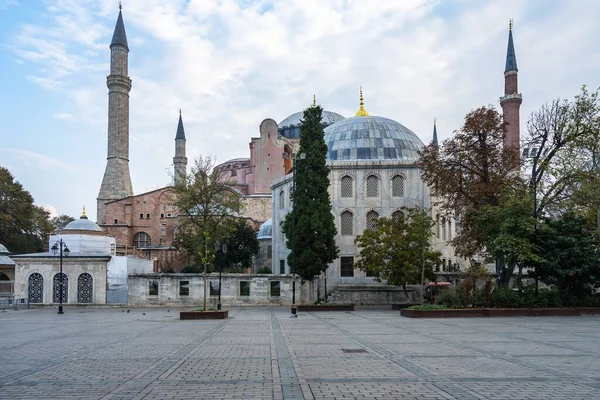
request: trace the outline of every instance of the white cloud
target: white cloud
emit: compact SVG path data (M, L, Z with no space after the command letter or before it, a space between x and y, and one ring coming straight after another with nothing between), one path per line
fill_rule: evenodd
M600 1L526 3L518 0L490 2L441 2L433 0L387 1L339 0L238 1L226 0L125 0L122 7L130 48L130 74L132 78L130 161L134 190L140 192L161 186L170 180L164 169L171 168L178 111L182 107L190 159L199 154L214 154L220 162L235 157L247 157L249 137L258 135L258 126L265 117L280 120L310 104L314 93L325 108L351 117L358 107L358 87L363 84L368 112L397 120L416 132L425 141L429 141L434 117L438 117L438 130L441 140L460 127L465 114L477 106L495 104L502 93L508 18L515 17L515 37L520 83L523 94L522 121L540 104L557 96L572 97L583 83L598 87L597 71L600 66L599 29L594 15L600 15ZM87 198L95 198L105 164L107 105L106 77L109 66L109 44L118 11L114 3L98 0L58 0L47 3L46 15L53 21L50 27L24 22L12 49L19 59L37 67L30 79L43 87L64 93L65 101L50 115L72 115L79 124L82 137L89 141L90 171L86 177ZM85 202L77 199L73 207Z
M10 153L17 158L29 168L50 168L57 167L68 170L74 170L76 167L67 162L42 154L27 150L19 149L12 149L0 148L0 152Z
M54 217L58 216L57 210L56 207L53 206L49 204L42 204L41 207L48 211L50 214L50 218L54 218Z

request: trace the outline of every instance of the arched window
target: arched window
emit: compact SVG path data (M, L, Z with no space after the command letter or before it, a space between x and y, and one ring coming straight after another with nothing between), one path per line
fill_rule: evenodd
M343 176L341 180L341 197L344 198L349 198L353 197L353 179L349 176Z
M68 303L68 277L65 273L59 274L54 275L53 282L53 302L58 303L62 301L62 303ZM61 297L61 291L62 293L62 299Z
M282 209L284 208L285 204L285 200L284 191L280 191L279 194L279 208Z
M92 276L88 273L84 273L78 276L78 303L93 303L93 280Z
M439 238L440 238L440 219L439 214L436 214L436 237Z
M150 235L144 232L139 232L135 234L133 239L133 243L136 248L140 248L147 247L151 246L151 239Z
M10 281L10 278L4 273L0 272L0 281Z
M405 180L403 176L399 175L395 175L392 179L392 196L395 197L404 197L404 182Z
M392 213L392 219L396 221L400 219L400 217L404 215L403 211L397 210Z
M341 215L341 235L349 235L349 236L353 235L353 216L352 212L348 211L344 211Z
M41 274L37 273L34 273L29 276L28 283L28 299L29 303L43 303L43 278Z
M379 195L379 181L378 177L374 175L371 175L367 178L366 183L366 196L369 197L378 197Z
M373 230L376 228L376 222L379 217L379 214L375 211L369 211L366 216L366 229Z
M270 244L268 247L267 245L266 251L266 255L264 255L268 258L271 258L272 254L272 247Z
M451 219L448 219L448 240L452 240L452 224Z

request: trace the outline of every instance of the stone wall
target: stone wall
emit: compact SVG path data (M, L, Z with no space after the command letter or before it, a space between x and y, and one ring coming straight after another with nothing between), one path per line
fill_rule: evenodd
M202 274L171 274L159 273L157 274L133 274L128 276L129 298L129 304L133 306L152 306L176 305L202 306L204 296L204 280ZM285 275L258 275L236 274L223 274L221 284L222 290L221 301L223 306L262 305L270 305L277 306L292 304L292 277ZM208 274L208 281L215 291L213 295L210 295L210 286L208 286L207 304L212 308L216 307L219 274ZM296 303L305 302L306 294L301 294L300 279L296 280ZM280 290L278 294L271 292L271 282L279 282ZM249 294L242 293L241 287L247 282L249 286ZM150 291L157 287L157 292Z

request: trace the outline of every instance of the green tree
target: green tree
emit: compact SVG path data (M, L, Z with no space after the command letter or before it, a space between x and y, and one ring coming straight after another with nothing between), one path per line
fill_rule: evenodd
M63 229L71 222L75 220L74 218L64 214L62 215L56 216L51 219L50 222L52 224L53 230L54 231L62 230Z
M537 245L539 249L539 255L542 261L536 264L536 272L541 280L548 285L556 285L563 301L567 304L575 305L584 297L592 293L596 288L600 287L600 256L598 249L600 242L593 226L584 217L573 212L568 212L556 219L547 221L538 228L537 235Z
M379 218L376 222L375 229L365 231L356 237L355 243L360 249L359 257L355 266L370 275L375 276L378 281L385 280L391 285L402 286L406 291L406 284L422 283L422 273L428 280L434 280L433 268L441 263L441 252L430 249L429 242L432 235L431 227L434 223L424 210L416 208L403 208L397 217L391 218Z
M217 252L217 265L222 265L224 271L237 272L241 272L242 270L252 266L252 257L258 254L260 246L255 230L249 225L246 220L241 219L233 223L233 228L224 241L227 246L227 251L223 256L222 249Z
M286 245L292 252L287 258L292 271L305 280L310 280L327 269L328 264L332 262L338 255L338 249L335 243L336 228L333 216L331 212L331 202L329 194L329 169L326 165L326 158L327 148L321 123L323 108L315 105L304 110L302 124L300 128L300 147L299 154L304 154L306 158L296 160L294 166L294 172L296 184L293 197L294 205L294 211L286 215L283 226L283 231L287 239Z
M214 252L214 242L226 237L234 230L236 218L240 215L242 208L241 196L232 189L232 182L224 178L223 174L215 168L215 161L210 157L199 157L188 175L174 186L174 203L180 214L176 243L179 248L185 251L190 259L200 264L203 269L212 267L213 257L207 257L207 252Z
M0 166L0 242L14 254L37 252L43 251L48 236L52 229L49 219L49 213L41 207L37 206L33 203L33 198L13 176L8 169Z

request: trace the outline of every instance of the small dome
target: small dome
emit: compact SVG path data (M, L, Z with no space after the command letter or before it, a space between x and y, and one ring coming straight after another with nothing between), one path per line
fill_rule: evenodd
M293 114L289 116L282 121L278 124L278 128L279 134L288 138L299 138L299 129L304 113L305 112L301 111ZM334 112L324 110L322 113L322 117L321 122L324 127L331 125L346 118Z
M94 222L89 220L85 214L85 213L77 220L75 220L67 224L63 230L93 231L98 232L102 232L102 228L101 228Z
M4 245L0 244L0 255L5 254L10 254L10 253L6 247Z
M257 234L257 239L271 239L272 237L272 219L269 219L263 223L260 228Z
M338 160L417 160L419 156L418 152L423 146L422 141L409 129L397 122L387 118L375 116L356 116L339 122L324 129L325 141L328 147L327 159L331 161Z

